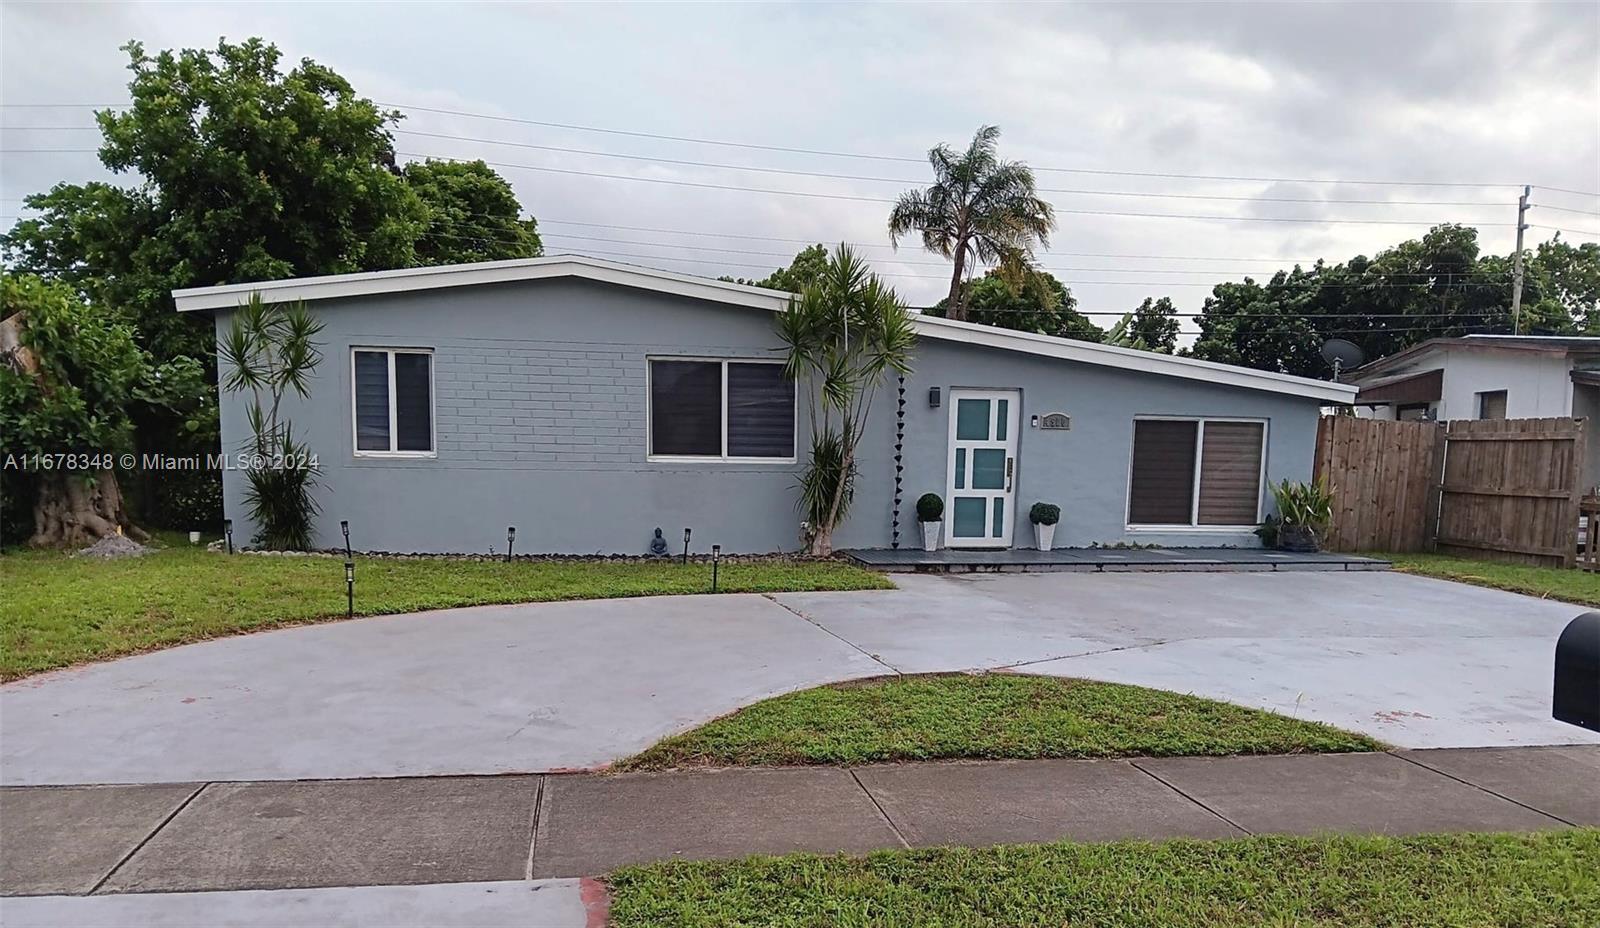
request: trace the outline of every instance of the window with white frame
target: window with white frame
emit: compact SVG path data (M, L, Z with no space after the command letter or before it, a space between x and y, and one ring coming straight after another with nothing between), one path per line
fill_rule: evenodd
M1129 526L1195 527L1236 527L1254 525L1259 522L1266 423L1261 421L1191 418L1141 418L1135 420L1128 503Z
M785 378L782 362L661 358L649 360L648 456L655 458L792 461L795 457L796 385Z
M429 349L404 349L356 348L352 354L353 414L354 448L357 455L427 456L434 453L432 353Z

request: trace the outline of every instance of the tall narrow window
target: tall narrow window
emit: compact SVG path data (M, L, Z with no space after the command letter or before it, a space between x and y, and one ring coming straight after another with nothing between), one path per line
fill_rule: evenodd
M363 454L427 455L433 453L433 432L431 351L419 349L356 349L353 353L353 412L356 453Z
M1128 523L1135 526L1178 526L1243 527L1259 521L1265 424L1261 422L1191 419L1136 419L1129 490Z
M735 460L794 460L795 453L796 386L785 378L781 362L654 359L649 361L650 393L648 452L650 456Z

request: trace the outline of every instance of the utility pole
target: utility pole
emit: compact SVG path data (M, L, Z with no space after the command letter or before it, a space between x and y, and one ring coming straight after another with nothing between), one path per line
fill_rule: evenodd
M1519 199L1516 229L1511 313L1513 317L1514 334L1520 335L1520 315L1524 270L1524 258L1523 254L1524 232L1528 227L1525 221L1532 186L1525 186L1523 193Z

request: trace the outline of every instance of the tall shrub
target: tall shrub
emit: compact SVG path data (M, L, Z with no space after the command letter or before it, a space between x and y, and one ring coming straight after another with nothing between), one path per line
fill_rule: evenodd
M856 451L877 388L888 375L909 373L911 352L915 339L910 313L898 296L845 244L837 246L826 266L777 319L777 331L787 348L786 376L809 386L810 447L800 483L800 507L810 525L809 551L819 555L831 554L833 531L849 510L856 473Z
M246 499L256 529L254 543L271 549L304 550L310 547L315 517L320 512L312 494L316 484L314 459L308 446L294 437L292 422L282 409L283 400L290 392L303 398L308 396L309 376L322 358L314 339L324 328L301 303L267 305L258 293L236 311L218 351L225 370L221 384L229 392L250 392L247 420L252 433L243 446L248 487Z

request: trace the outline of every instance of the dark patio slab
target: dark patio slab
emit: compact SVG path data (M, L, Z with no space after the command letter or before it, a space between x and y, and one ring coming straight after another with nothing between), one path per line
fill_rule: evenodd
M86 894L200 788L200 784L161 784L138 786L33 787L0 789L0 894Z
M1090 841L1184 837L1217 838L1240 836L1242 832L1123 760L1045 760L996 763L950 763L872 766L858 769L856 774L911 846L965 845L1044 842L1066 839Z
M603 873L621 866L673 859L736 858L752 854L783 854L797 851L863 853L875 849L904 846L848 771L826 768L802 768L604 776L554 776L548 779L534 850L534 878L582 876Z
M1149 759L1134 763L1251 833L1281 833L1307 835L1334 831L1399 835L1467 831L1524 831L1566 827L1559 821L1387 753L1253 757Z
M1600 826L1600 744L1523 748L1458 748L1403 751L1399 755L1447 775L1456 777L1575 825Z
M524 878L539 778L535 776L212 784L108 881L103 891L133 892L289 888L514 880Z
M1330 552L1300 554L1256 548L1070 548L1044 552L1032 549L980 550L943 549L933 552L907 548L895 549L852 549L839 552L864 566L883 571L954 572L1000 571L1069 571L1092 572L1121 571L1168 571L1385 570L1391 565L1382 559Z

